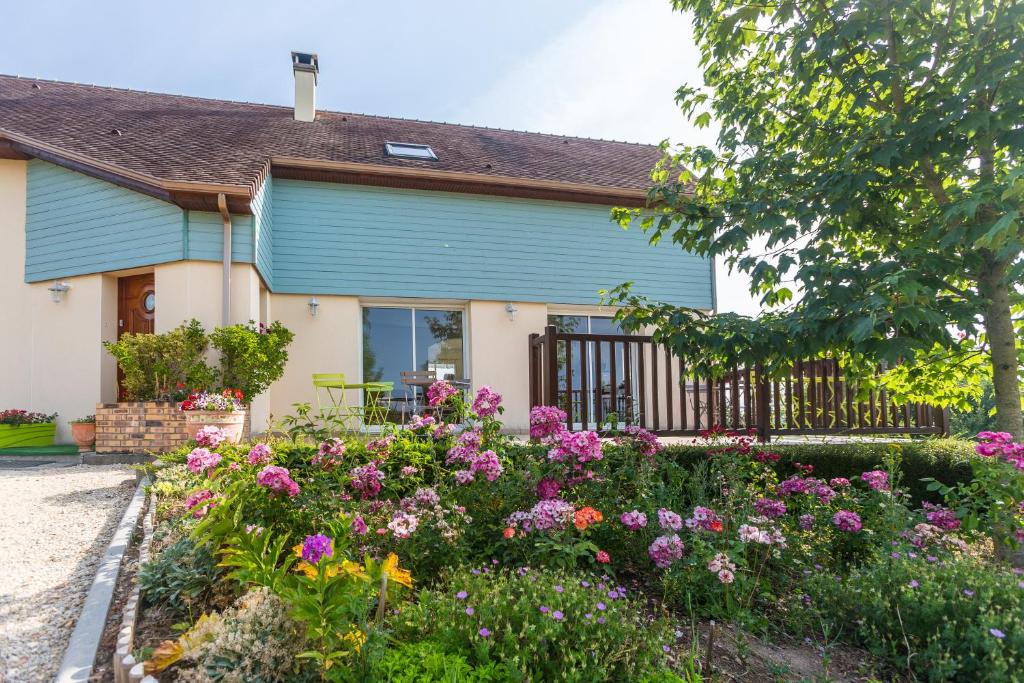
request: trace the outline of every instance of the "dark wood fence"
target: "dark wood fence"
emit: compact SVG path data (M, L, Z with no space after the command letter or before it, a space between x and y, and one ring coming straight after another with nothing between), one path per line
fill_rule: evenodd
M730 430L755 429L765 441L774 435L907 434L947 434L948 414L942 409L920 404L895 404L883 390L869 392L861 401L834 359L796 360L788 377L768 380L757 368L731 368L719 379L702 378L687 370L682 360L647 336L561 333L549 325L543 335L530 334L530 405L556 405L567 412L570 430L594 429L613 424L636 424L662 435L692 436L716 424Z

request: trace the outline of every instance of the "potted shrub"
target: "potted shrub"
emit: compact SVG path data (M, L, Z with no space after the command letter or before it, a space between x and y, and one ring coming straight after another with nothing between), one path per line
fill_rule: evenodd
M244 393L237 389L226 389L219 393L199 392L190 394L178 407L184 412L186 420L185 430L189 438L194 440L198 432L205 427L216 427L224 432L225 440L230 443L240 443L245 419Z
M57 414L48 414L15 409L8 409L0 412L0 448L43 446L53 445L55 435Z
M71 428L72 436L80 452L90 451L94 446L96 438L96 420L95 415L91 415L71 421Z

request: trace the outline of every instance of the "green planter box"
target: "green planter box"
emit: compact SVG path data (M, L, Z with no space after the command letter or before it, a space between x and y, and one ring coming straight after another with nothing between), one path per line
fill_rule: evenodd
M37 446L49 446L54 444L56 428L56 423L38 423L34 424L12 425L0 424L0 448L32 447Z

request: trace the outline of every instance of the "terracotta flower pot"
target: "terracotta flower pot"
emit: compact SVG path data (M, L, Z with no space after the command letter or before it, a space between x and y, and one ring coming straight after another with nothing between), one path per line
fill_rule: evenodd
M184 411L186 421L185 430L188 438L194 440L199 430L206 426L212 426L217 427L224 431L227 443L240 443L246 415L245 411Z
M75 422L71 424L72 436L80 452L86 452L93 449L96 439L96 424L93 422Z

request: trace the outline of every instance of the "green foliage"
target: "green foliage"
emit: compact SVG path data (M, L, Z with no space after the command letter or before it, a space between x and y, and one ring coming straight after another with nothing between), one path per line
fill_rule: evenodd
M996 425L994 416L995 404L994 390L990 380L983 380L982 385L982 391L980 396L968 398L966 407L950 410L950 431L953 435L963 437L970 437L982 431L989 431L994 430Z
M173 614L180 616L190 616L197 606L201 607L221 577L216 561L207 547L198 545L188 537L178 540L165 548L139 569L139 581L144 602L149 605L159 605L170 609Z
M241 389L247 402L265 392L271 384L282 376L288 357L287 348L295 336L277 320L269 326L251 321L246 325L240 324L218 328L210 334L210 344L220 352L220 386Z
M448 652L465 653L475 666L500 661L516 676L510 680L557 681L633 680L664 667L662 646L675 647L675 638L665 622L646 623L639 610L640 600L608 596L609 591L617 591L615 584L579 573L539 570L510 571L487 568L480 572L458 571L440 590L420 592L418 603L404 610L395 629L401 638L433 640Z
M474 667L461 654L451 654L443 651L438 644L428 641L402 644L388 651L373 667L371 680L381 683L503 683L515 680L503 665L492 662Z
M826 574L811 579L809 588L823 616L842 626L858 643L919 679L933 681L1018 681L1024 647L1024 592L1019 585L1021 579L1008 569L965 556L952 556L940 562L930 562L920 553L915 557L888 558L853 570L845 578Z
M707 315L694 310L651 302L623 285L607 298L629 308L621 318L628 329L655 326L655 340L672 348L703 375L721 373L730 365L763 363L771 374L785 372L792 360L832 353L861 368L907 361L931 400L956 400L967 365L980 354L988 360L1007 431L1020 433L1020 337L1013 334L1012 310L1022 303L1018 284L1024 276L1024 179L1019 122L1024 118L1024 5L1017 3L849 0L841 3L735 3L730 0L673 0L673 7L692 16L705 82L682 85L676 99L695 125L720 124L715 148L685 145L667 152L654 172L647 210L613 212L625 228L637 221L654 242L669 240L691 253L712 257L750 276L752 292L770 309L754 319L734 314Z
M122 385L127 401L168 400L184 388L197 388L208 387L213 381L213 370L204 362L208 344L206 334L198 321L192 320L168 332L157 334L125 334L116 342L104 342L104 347L115 359L123 374Z

